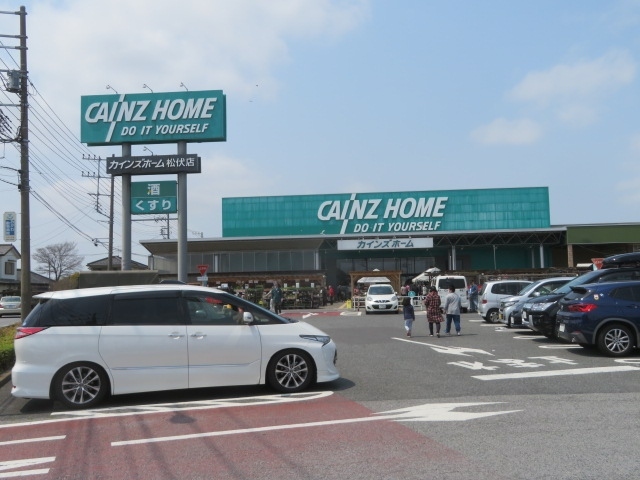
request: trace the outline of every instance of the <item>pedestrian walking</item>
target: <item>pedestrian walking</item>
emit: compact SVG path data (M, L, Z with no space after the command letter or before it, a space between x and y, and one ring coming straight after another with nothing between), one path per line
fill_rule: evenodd
M282 302L282 298L283 294L279 286L278 282L275 282L270 292L270 309L277 314L281 313Z
M478 304L478 288L475 282L473 281L472 281L468 291L469 301L470 304L469 309L470 312L477 312Z
M415 311L410 298L406 297L403 301L403 308L404 324L407 338L412 336L412 326L415 319Z
M434 324L435 326L435 331L438 338L440 337L440 328L442 320L442 313L440 297L435 286L431 286L424 302L426 308L426 312L430 336L433 336L434 332Z
M333 305L334 301L335 293L335 291L332 285L331 284L328 288L328 296L330 304Z
M461 302L460 296L455 291L455 286L449 285L449 292L445 298L445 302L443 307L446 317L445 334L450 335L452 321L453 321L457 335L461 334L460 320Z

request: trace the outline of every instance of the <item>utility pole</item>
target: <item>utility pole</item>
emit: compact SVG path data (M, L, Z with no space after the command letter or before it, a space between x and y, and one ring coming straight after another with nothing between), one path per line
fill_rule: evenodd
M22 5L18 12L0 11L0 14L12 14L20 16L20 26L19 35L0 35L0 37L19 38L19 46L15 47L2 46L1 48L17 48L20 52L20 72L8 72L10 79L17 80L18 86L9 81L10 85L6 90L19 94L20 101L19 105L21 121L17 141L20 145L21 156L18 187L20 191L21 203L21 272L20 285L22 301L21 306L21 314L24 319L31 310L32 289L31 282L31 273L30 222L30 209L29 205L30 195L29 169L28 110L28 77L27 60L26 9Z
M112 258L113 260L113 227L114 205L114 176L111 175L110 199L109 218L109 228L108 251L107 270L109 271L113 269ZM83 154L83 160L90 160L98 162L98 173L92 172L82 172L83 177L97 178L97 193L95 194L90 193L90 195L95 195L96 199L96 211L101 214L106 215L101 211L100 204L100 182L101 178L106 178L101 176L101 157L85 157Z
M21 118L20 133L21 161L21 187L20 191L21 201L21 318L25 319L31 310L32 291L31 280L31 265L30 226L30 191L29 168L29 144L28 135L29 131L28 114L28 81L26 31L26 8L22 5L19 12L20 18L20 75L21 79L20 92L20 102Z

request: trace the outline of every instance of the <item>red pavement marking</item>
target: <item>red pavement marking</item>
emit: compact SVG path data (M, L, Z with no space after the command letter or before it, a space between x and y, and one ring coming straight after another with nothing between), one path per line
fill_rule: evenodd
M50 467L50 473L36 478L86 479L91 478L118 479L130 478L149 479L181 478L238 479L270 478L279 479L323 478L322 471L344 472L347 479L350 471L359 478L380 478L381 472L391 472L384 478L395 478L395 473L407 468L407 456L419 452L420 461L435 465L462 460L461 455L414 431L399 422L385 420L200 438L138 445L112 446L111 442L175 435L182 435L355 418L370 417L373 412L359 404L335 394L325 398L292 404L275 404L173 412L104 419L90 419L34 426L9 428L2 431L2 440L60 435L67 435L65 440L0 447L0 461L55 456L55 461L43 467Z

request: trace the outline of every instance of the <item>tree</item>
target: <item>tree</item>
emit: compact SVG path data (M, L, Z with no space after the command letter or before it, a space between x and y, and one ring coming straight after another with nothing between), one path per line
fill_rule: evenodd
M36 271L57 281L63 276L78 271L83 263L84 257L77 255L77 245L73 242L65 242L63 243L49 245L43 248L38 248L33 257L39 264Z

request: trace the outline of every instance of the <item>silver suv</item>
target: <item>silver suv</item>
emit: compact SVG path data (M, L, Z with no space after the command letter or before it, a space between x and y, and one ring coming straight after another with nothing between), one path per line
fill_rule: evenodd
M539 280L526 286L515 296L503 298L500 302L499 313L499 321L507 325L508 329L512 326L522 326L522 307L527 300L534 297L538 297L542 295L546 295L570 281L576 277L554 277Z
M526 286L533 282L525 280L500 280L487 282L483 284L479 295L479 313L486 322L490 323L494 323L498 321L500 301L503 298L516 295Z

